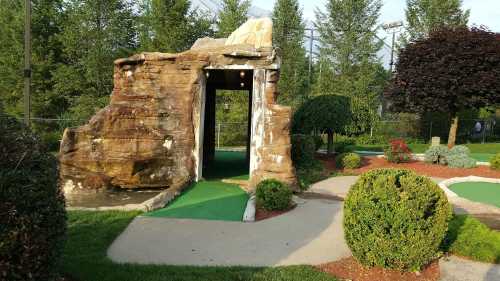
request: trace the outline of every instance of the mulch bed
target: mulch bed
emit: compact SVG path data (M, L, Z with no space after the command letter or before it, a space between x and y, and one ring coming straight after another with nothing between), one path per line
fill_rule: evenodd
M357 169L352 169L336 170L339 171L355 174L361 174L370 170L380 168L403 168L412 170L419 174L432 177L445 178L461 177L472 176L470 175L492 178L500 178L500 171L491 170L489 166L479 166L470 169L452 168L446 166L434 164L429 164L422 161L413 161L406 163L397 164L388 162L387 159L370 156L368 157L362 157L362 166ZM336 171L334 157L321 157L320 159L325 165L325 167L331 171Z
M342 280L363 281L435 281L439 280L440 274L439 265L438 261L433 262L418 273L410 272L400 272L398 271L380 268L366 268L359 263L352 257L318 266L319 270L330 274Z
M255 221L259 221L267 219L281 215L290 211L294 209L297 206L294 204L292 204L288 209L279 211L268 211L260 207L257 207L256 210L255 217Z

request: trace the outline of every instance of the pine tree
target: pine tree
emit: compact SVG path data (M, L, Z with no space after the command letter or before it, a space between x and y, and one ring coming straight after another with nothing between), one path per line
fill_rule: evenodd
M190 0L143 0L139 6L142 12L139 18L139 31L140 49L146 51L175 52L180 52L190 48L195 41L199 38L213 35L212 25L214 21L208 15L192 9Z
M134 50L136 46L135 38L137 37L132 7L129 1L123 0L110 0L106 1L98 0L73 0L64 2L68 17L64 23L64 29L59 39L64 44L64 64L57 69L55 87L58 94L67 97L71 104L71 111L75 119L86 119L93 115L97 109L107 104L108 99L113 87L113 61L118 58L129 56Z
M58 96L53 90L53 74L61 60L62 46L57 37L60 32L63 11L61 7L63 0L40 0L32 2L32 97L32 115L38 117L55 117L67 107L64 97ZM6 113L21 116L23 112L23 71L24 65L23 61L24 55L24 1L0 0L0 66L0 100Z
M321 73L318 77L314 90L315 94L336 94L351 97L351 105L353 121L348 130L351 135L366 132L377 117L376 111L379 103L377 98L381 95L384 84L379 80L381 63L376 53L382 48L382 43L376 36L378 26L377 22L380 14L381 0L328 0L324 11L316 10L316 24L320 37L320 45L319 43Z
M247 20L247 16L250 5L250 0L223 0L223 5L222 9L219 13L219 18L217 24L217 37L227 37L235 30Z
M280 78L278 86L280 94L279 99L280 103L293 106L298 105L303 99L305 95L307 83L306 62L305 51L303 46L304 30L304 24L301 11L297 0L278 0L275 4L273 12L273 45L281 49L282 57L282 62L280 72Z
M406 18L408 25L404 40L409 41L420 39L427 36L433 30L443 26L466 26L468 22L470 11L468 10L463 11L461 8L462 4L462 0L407 0Z

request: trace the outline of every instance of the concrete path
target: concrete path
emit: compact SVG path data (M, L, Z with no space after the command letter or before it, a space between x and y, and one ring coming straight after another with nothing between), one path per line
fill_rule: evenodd
M440 261L441 281L496 281L500 280L500 265L496 265L471 261L453 256L441 259Z
M351 254L344 240L342 225L343 211L341 202L327 199L303 199L294 210L280 216L254 223L141 217L137 217L113 243L108 250L108 255L113 261L123 263L188 265L222 265L269 266L325 263L347 257Z

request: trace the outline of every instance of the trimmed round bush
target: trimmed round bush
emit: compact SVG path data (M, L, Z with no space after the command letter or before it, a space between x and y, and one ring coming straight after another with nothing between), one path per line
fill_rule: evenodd
M398 169L376 169L363 174L351 188L345 201L344 208L344 228L346 241L354 256L361 264L371 267L375 266L405 271L413 271L418 270L440 256L440 245L446 233L452 210L443 191L429 178L418 175L410 170Z
M424 158L425 162L435 164L446 165L447 163L446 158L448 154L449 151L447 147L443 145L439 145L435 146L430 146L425 153L425 154Z
M314 137L309 135L297 134L291 136L292 145L291 157L295 167L301 168L304 167L308 167L314 164L315 160L314 155L316 150L315 147L316 146Z
M337 166L341 168L354 169L359 168L361 165L361 158L359 154L355 153L344 153L337 156Z
M0 123L0 153L2 157L0 165L0 275L2 280L52 280L57 274L56 270L60 259L64 244L66 229L66 216L64 198L58 186L57 162L54 156L47 152L37 136L31 133L29 129L14 119L3 119Z
M290 188L285 184L277 180L273 179L268 179L262 181L257 185L256 192L257 205L260 206L269 211L279 210L283 210L287 209L290 205L291 200L292 196L292 192Z
M500 170L500 153L498 153L490 159L490 168L496 170Z

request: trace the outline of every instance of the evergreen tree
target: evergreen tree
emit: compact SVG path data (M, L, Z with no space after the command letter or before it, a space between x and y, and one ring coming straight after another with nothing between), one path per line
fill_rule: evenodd
M191 8L191 2L188 0L143 0L139 7L142 12L139 19L139 31L141 50L148 51L173 52L180 52L190 48L195 41L199 38L213 35L212 25L214 21L209 16Z
M320 53L320 66L321 70L314 90L315 94L336 94L350 97L353 121L348 129L348 133L355 134L366 132L377 118L378 99L382 92L385 84L380 81L381 62L377 55L383 43L375 36L378 29L377 23L382 5L380 0L328 0L325 9L316 11L316 27L319 31L320 39L319 49Z
M113 61L118 58L129 56L135 49L137 35L135 28L134 16L130 2L125 0L110 0L106 1L98 0L70 0L65 2L65 9L67 13L67 18L64 24L64 29L59 39L64 44L64 64L57 69L55 87L58 95L66 97L70 101L73 118L80 119L86 119L93 115L97 109L106 105L113 86Z
M218 28L217 37L227 37L235 30L247 20L247 16L250 5L250 0L223 0L223 5L222 9L219 13L219 18L217 24L217 30Z
M431 31L444 26L466 26L468 22L470 12L469 10L463 11L461 8L462 4L462 0L407 0L406 19L408 24L407 31L403 39L405 41L413 41L428 36Z
M280 72L280 78L278 86L280 103L293 106L298 104L302 101L306 91L307 81L305 50L303 46L304 30L304 25L300 8L297 0L278 0L275 4L273 12L273 45L281 49L282 55L282 62Z
M62 46L57 37L60 32L61 22L63 17L62 0L38 0L32 2L32 75L33 79L32 86L32 115L39 117L55 117L67 107L64 97L58 96L53 90L53 74L61 60ZM24 1L0 0L0 66L0 100L6 113L18 116L23 116L23 80L24 58Z

